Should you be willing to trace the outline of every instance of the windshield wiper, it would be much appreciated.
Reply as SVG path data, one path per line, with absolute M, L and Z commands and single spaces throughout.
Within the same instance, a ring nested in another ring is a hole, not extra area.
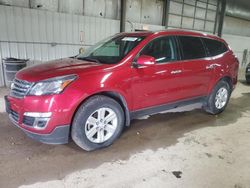
M 80 60 L 84 60 L 98 63 L 99 65 L 100 63 L 101 62 L 97 59 L 92 58 L 88 57 L 75 57 Z

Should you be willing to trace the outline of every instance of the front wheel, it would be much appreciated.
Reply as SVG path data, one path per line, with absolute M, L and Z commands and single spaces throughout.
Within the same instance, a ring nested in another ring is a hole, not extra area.
M 205 111 L 211 114 L 218 114 L 224 111 L 228 103 L 229 99 L 231 95 L 231 89 L 229 83 L 225 81 L 220 81 L 214 88 L 212 92 L 209 96 L 207 100 L 207 103 L 205 107 L 204 106 Z
M 71 134 L 73 139 L 75 143 L 83 149 L 89 151 L 109 146 L 118 138 L 122 131 L 124 126 L 124 115 L 123 110 L 120 105 L 120 104 L 111 98 L 104 96 L 99 95 L 90 98 L 86 102 L 81 105 L 76 114 L 73 121 Z

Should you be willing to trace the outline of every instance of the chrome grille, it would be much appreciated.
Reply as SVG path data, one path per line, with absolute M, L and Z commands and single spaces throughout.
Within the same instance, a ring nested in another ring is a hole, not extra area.
M 15 78 L 11 86 L 10 96 L 18 98 L 23 98 L 25 96 L 32 85 L 32 83 L 22 80 L 16 79 Z

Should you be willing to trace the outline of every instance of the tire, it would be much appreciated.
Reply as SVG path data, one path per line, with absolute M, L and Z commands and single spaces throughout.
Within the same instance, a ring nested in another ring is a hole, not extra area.
M 246 82 L 249 86 L 250 82 L 250 77 L 247 77 L 246 75 Z
M 215 87 L 214 87 L 212 92 L 208 97 L 206 105 L 204 108 L 204 109 L 206 112 L 214 115 L 222 113 L 225 109 L 229 101 L 231 94 L 231 88 L 228 82 L 221 80 L 223 81 L 218 82 Z M 219 99 L 215 96 L 219 95 L 219 92 L 221 95 L 221 92 L 226 92 L 226 95 L 223 95 L 225 96 Z M 227 94 L 227 98 L 226 96 Z
M 73 140 L 78 146 L 87 151 L 91 151 L 109 146 L 119 137 L 123 129 L 124 125 L 124 112 L 120 104 L 113 99 L 105 96 L 97 95 L 90 98 L 85 102 L 81 105 L 77 111 L 73 120 L 71 134 Z

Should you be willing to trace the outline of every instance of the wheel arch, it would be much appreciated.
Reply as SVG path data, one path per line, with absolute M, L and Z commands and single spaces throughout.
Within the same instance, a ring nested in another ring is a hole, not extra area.
M 230 87 L 231 92 L 233 89 L 233 81 L 231 77 L 229 76 L 225 76 L 223 77 L 219 80 L 218 80 L 216 84 L 221 81 L 224 81 L 228 83 Z
M 112 91 L 103 91 L 105 92 L 101 92 L 97 94 L 94 95 L 103 95 L 111 98 L 115 100 L 120 104 L 124 111 L 125 119 L 125 126 L 129 126 L 130 124 L 130 115 L 127 103 L 125 99 L 120 93 Z
M 71 121 L 71 125 L 72 125 L 75 115 L 81 105 L 85 102 L 90 98 L 97 95 L 101 95 L 109 97 L 113 99 L 120 104 L 124 112 L 125 121 L 125 125 L 127 128 L 130 124 L 130 115 L 127 103 L 125 99 L 120 93 L 113 91 L 100 91 L 102 92 L 95 93 L 85 98 L 79 103 L 74 112 Z M 72 129 L 72 126 L 71 127 Z
M 210 86 L 208 95 L 210 95 L 213 90 L 214 87 L 221 81 L 226 81 L 229 85 L 232 92 L 233 88 L 233 81 L 231 77 L 227 75 L 225 76 L 224 76 L 214 82 L 215 83 Z
M 233 81 L 231 77 L 229 76 L 225 76 L 223 77 L 218 81 L 225 81 L 229 84 L 231 91 L 233 88 Z

